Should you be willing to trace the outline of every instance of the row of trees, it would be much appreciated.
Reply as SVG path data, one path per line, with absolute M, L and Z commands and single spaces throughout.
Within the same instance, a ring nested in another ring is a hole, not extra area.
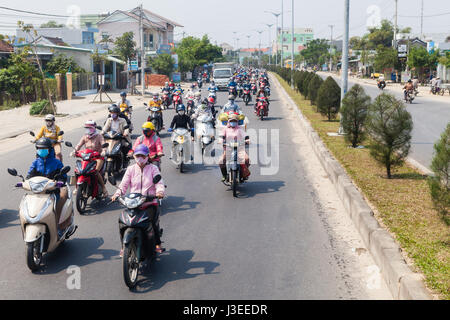
M 403 164 L 410 151 L 411 143 L 411 134 L 413 127 L 412 117 L 402 101 L 389 94 L 381 94 L 373 101 L 365 92 L 362 86 L 356 84 L 347 92 L 340 108 L 340 87 L 330 76 L 324 81 L 315 73 L 303 71 L 294 71 L 293 79 L 295 88 L 316 107 L 317 111 L 327 117 L 330 122 L 340 110 L 345 139 L 354 149 L 365 142 L 369 144 L 371 156 L 380 164 L 386 168 L 387 177 L 391 180 L 393 168 Z M 435 152 L 431 167 L 435 175 L 428 180 L 433 201 L 447 223 L 450 223 L 448 212 L 450 208 L 450 122 L 441 138 L 434 146 Z M 270 70 L 277 73 L 290 84 L 291 78 L 291 70 L 272 66 Z

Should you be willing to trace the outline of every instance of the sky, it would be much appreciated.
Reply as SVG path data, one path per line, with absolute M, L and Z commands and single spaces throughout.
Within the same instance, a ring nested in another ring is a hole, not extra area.
M 110 0 L 61 0 L 57 1 L 1 0 L 0 7 L 58 15 L 72 15 L 68 11 L 72 6 L 77 5 L 81 14 L 87 14 L 111 12 L 115 10 L 129 10 L 142 4 L 147 9 L 179 23 L 185 27 L 175 29 L 175 39 L 180 39 L 183 33 L 198 37 L 207 34 L 213 43 L 221 44 L 225 42 L 235 47 L 237 45 L 241 48 L 258 47 L 260 40 L 263 47 L 269 45 L 269 27 L 265 24 L 273 24 L 270 35 L 274 40 L 276 20 L 272 14 L 264 11 L 281 12 L 281 0 L 169 0 L 126 1 Z M 333 39 L 342 39 L 344 24 L 344 0 L 294 0 L 294 27 L 299 28 L 313 28 L 315 37 L 330 39 L 331 31 L 329 25 L 333 25 Z M 423 1 L 424 7 L 423 33 L 450 33 L 450 0 L 404 0 L 398 0 L 398 27 L 411 27 L 413 33 L 420 34 L 421 18 L 421 5 Z M 367 25 L 383 19 L 394 21 L 395 7 L 395 0 L 350 0 L 350 36 L 363 35 L 367 29 Z M 61 23 L 65 23 L 67 18 L 38 17 L 27 14 L 8 11 L 0 8 L 0 34 L 13 34 L 17 19 L 38 25 L 49 20 L 56 20 Z M 292 24 L 292 0 L 283 0 L 285 14 L 283 27 L 291 29 Z M 281 15 L 278 22 L 281 28 Z M 261 35 L 256 31 L 264 31 Z

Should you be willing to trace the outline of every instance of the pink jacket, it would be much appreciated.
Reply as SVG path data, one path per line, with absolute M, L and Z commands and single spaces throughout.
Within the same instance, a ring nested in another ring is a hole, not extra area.
M 125 195 L 128 190 L 132 193 L 139 193 L 143 195 L 152 195 L 154 196 L 158 193 L 162 193 L 164 196 L 165 188 L 163 178 L 155 186 L 153 183 L 153 178 L 160 173 L 159 169 L 155 165 L 151 164 L 146 165 L 142 170 L 137 163 L 133 165 L 128 167 L 124 175 L 118 190 L 116 192 L 117 195 Z M 156 200 L 152 202 L 156 204 Z
M 159 154 L 163 154 L 163 146 L 160 138 L 155 133 L 150 137 L 148 138 L 143 135 L 136 139 L 132 149 L 134 151 L 138 145 L 143 144 L 144 144 L 148 147 L 150 152 L 149 156 L 151 157 L 156 156 Z M 156 157 L 155 161 L 160 161 L 160 157 Z
M 225 138 L 225 142 L 230 142 L 234 141 L 234 138 L 237 137 L 237 141 L 242 143 L 245 141 L 246 133 L 242 128 L 238 126 L 235 128 L 233 128 L 229 126 L 228 126 L 220 133 L 219 143 L 223 143 L 224 141 L 223 137 Z

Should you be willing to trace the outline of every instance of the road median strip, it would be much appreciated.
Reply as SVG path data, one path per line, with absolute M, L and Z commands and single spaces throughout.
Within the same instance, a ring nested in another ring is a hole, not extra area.
M 375 217 L 370 205 L 366 201 L 364 197 L 352 181 L 343 167 L 332 155 L 319 135 L 313 128 L 313 126 L 288 93 L 285 97 L 289 105 L 291 105 L 298 116 L 300 125 L 312 146 L 314 151 L 333 184 L 345 208 L 361 235 L 363 240 L 381 271 L 392 294 L 395 299 L 417 299 L 424 300 L 433 298 L 423 283 L 421 275 L 412 271 L 401 254 L 402 250 L 388 231 L 383 228 Z M 271 73 L 273 81 L 281 92 L 286 91 L 281 84 L 283 80 Z

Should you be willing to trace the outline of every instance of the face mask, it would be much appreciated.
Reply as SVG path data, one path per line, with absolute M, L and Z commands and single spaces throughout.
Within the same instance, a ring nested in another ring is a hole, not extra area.
M 38 149 L 37 152 L 38 156 L 42 158 L 46 158 L 49 154 L 49 150 L 47 149 Z
M 146 137 L 150 137 L 151 136 L 153 131 L 149 130 L 145 130 L 144 132 L 143 130 L 143 133 Z
M 229 126 L 233 128 L 237 127 L 238 123 L 235 121 L 233 121 L 229 123 L 231 125 Z
M 53 121 L 46 121 L 46 126 L 49 128 L 53 126 Z
M 143 165 L 147 163 L 148 161 L 148 157 L 142 158 L 144 157 L 135 157 L 136 162 L 140 165 L 142 166 Z
M 96 132 L 97 131 L 93 128 L 86 128 L 85 133 L 86 135 L 93 136 Z
M 112 119 L 116 120 L 118 118 L 118 114 L 114 114 L 116 113 L 112 114 L 111 118 L 112 116 Z
M 185 111 L 180 111 L 177 113 L 181 116 L 185 115 Z

